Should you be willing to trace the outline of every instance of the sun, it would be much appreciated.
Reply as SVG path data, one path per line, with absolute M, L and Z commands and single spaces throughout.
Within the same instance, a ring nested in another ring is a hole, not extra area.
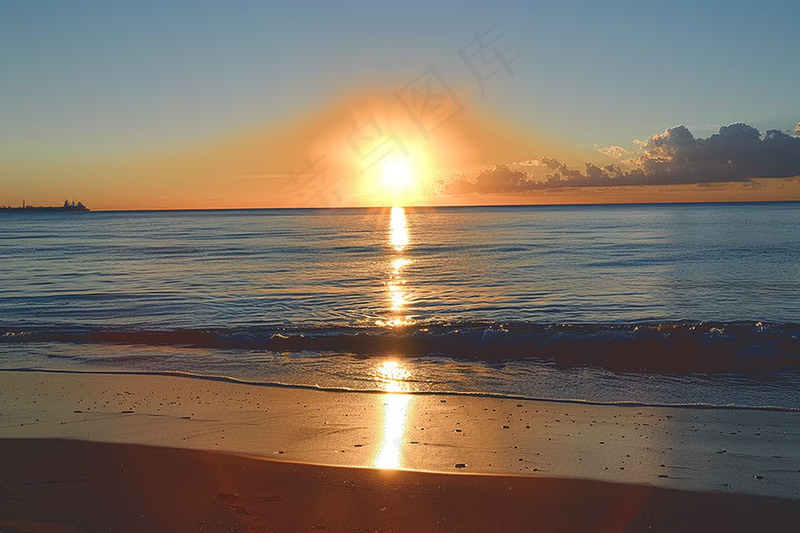
M 391 190 L 396 193 L 409 188 L 412 184 L 412 170 L 408 158 L 391 158 L 384 163 L 382 177 L 384 183 Z

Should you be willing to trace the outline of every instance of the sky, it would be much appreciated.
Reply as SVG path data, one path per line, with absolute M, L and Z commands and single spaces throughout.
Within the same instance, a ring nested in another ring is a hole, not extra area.
M 426 204 L 523 203 L 800 199 L 798 145 L 794 141 L 800 116 L 797 22 L 800 18 L 800 3 L 792 1 L 552 2 L 210 2 L 0 1 L 0 205 L 56 204 L 75 197 L 95 209 L 139 209 Z M 719 130 L 736 123 L 757 129 L 755 138 L 743 127 Z

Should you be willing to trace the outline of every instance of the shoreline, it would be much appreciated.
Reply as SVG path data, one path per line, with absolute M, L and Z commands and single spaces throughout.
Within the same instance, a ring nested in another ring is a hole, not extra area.
M 0 532 L 70 533 L 97 531 L 152 532 L 238 531 L 251 533 L 388 531 L 472 532 L 543 531 L 674 531 L 679 530 L 794 531 L 800 515 L 800 412 L 587 405 L 453 395 L 343 392 L 262 386 L 168 375 L 68 373 L 0 370 Z
M 0 373 L 0 439 L 63 439 L 214 451 L 299 463 L 467 474 L 486 474 L 579 479 L 706 492 L 735 493 L 800 500 L 800 412 L 575 404 L 454 395 L 338 392 L 272 387 L 162 375 L 94 374 L 15 371 Z
M 579 406 L 648 408 L 751 411 L 800 413 L 800 407 L 790 407 L 771 405 L 752 405 L 693 403 L 646 403 L 634 401 L 599 401 L 579 399 L 532 397 L 520 395 L 499 393 L 440 390 L 409 390 L 401 393 L 416 396 L 431 396 L 481 398 L 496 400 L 508 400 L 572 405 Z M 47 368 L 24 367 L 20 368 L 0 368 L 0 374 L 7 372 L 44 373 L 78 375 L 133 376 L 154 376 L 182 378 L 203 381 L 209 381 L 257 387 L 348 394 L 372 394 L 385 395 L 388 391 L 376 389 L 352 389 L 344 387 L 326 386 L 277 382 L 251 381 L 230 376 L 202 374 L 168 370 L 143 371 L 137 370 L 105 370 L 101 369 L 81 370 L 62 368 Z

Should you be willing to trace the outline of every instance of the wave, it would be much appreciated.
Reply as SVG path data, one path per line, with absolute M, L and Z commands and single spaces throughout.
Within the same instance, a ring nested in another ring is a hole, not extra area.
M 734 373 L 753 374 L 777 371 L 800 371 L 800 324 L 726 323 L 704 322 L 700 323 L 558 324 L 463 322 L 387 328 L 380 327 L 278 326 L 163 330 L 99 326 L 41 326 L 18 328 L 0 328 L 0 343 L 93 343 L 193 347 L 217 349 L 261 350 L 275 352 L 314 352 L 337 353 L 359 356 L 444 356 L 456 359 L 472 359 L 490 362 L 512 360 L 546 360 L 563 367 L 594 366 L 619 371 L 667 373 Z

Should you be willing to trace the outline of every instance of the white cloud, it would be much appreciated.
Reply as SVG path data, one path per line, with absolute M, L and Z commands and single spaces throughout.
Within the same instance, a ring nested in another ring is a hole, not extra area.
M 605 155 L 618 159 L 630 154 L 630 152 L 624 148 L 614 145 L 603 147 L 598 150 Z

